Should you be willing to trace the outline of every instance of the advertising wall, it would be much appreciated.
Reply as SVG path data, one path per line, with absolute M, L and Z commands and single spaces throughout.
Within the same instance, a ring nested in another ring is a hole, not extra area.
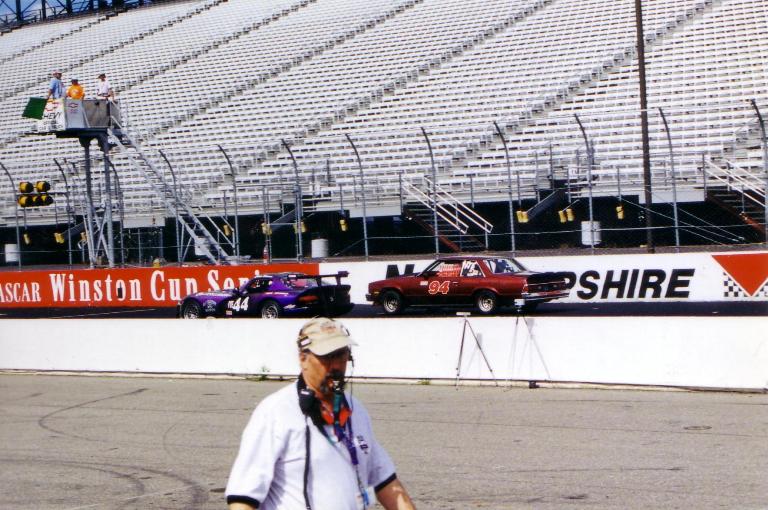
M 768 251 L 732 253 L 642 254 L 587 256 L 517 257 L 529 270 L 564 272 L 571 288 L 569 298 L 562 301 L 575 303 L 598 302 L 664 301 L 768 301 Z M 432 259 L 377 262 L 343 263 L 320 264 L 323 272 L 333 272 L 343 269 L 350 272 L 349 282 L 352 286 L 352 298 L 354 302 L 364 302 L 368 282 L 383 279 L 388 275 L 420 272 L 430 263 Z
M 351 285 L 352 302 L 364 304 L 368 283 L 392 275 L 419 272 L 433 259 L 391 261 L 264 264 L 237 266 L 203 266 L 147 268 L 93 269 L 76 269 L 0 272 L 0 307 L 142 307 L 175 306 L 179 299 L 192 292 L 216 290 L 236 286 L 254 275 L 288 271 L 304 272 L 312 274 L 348 271 L 350 276 L 344 281 Z M 730 253 L 643 254 L 584 256 L 518 257 L 528 269 L 539 271 L 556 271 L 564 273 L 571 288 L 569 297 L 563 301 L 572 303 L 654 301 L 768 301 L 768 251 Z
M 287 263 L 283 264 L 228 266 L 204 266 L 148 268 L 89 269 L 29 271 L 12 271 L 0 273 L 0 307 L 173 307 L 183 297 L 193 292 L 217 290 L 239 286 L 253 276 L 268 273 L 300 271 L 317 274 L 318 264 Z

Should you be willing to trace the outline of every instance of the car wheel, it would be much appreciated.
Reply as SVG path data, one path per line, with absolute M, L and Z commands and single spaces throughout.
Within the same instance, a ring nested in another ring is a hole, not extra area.
M 475 306 L 480 313 L 486 315 L 496 312 L 498 305 L 498 298 L 496 294 L 488 290 L 482 290 L 475 295 Z
M 394 315 L 400 313 L 404 307 L 404 303 L 403 296 L 398 292 L 394 290 L 387 290 L 381 294 L 380 300 L 384 313 L 388 315 Z
M 203 314 L 201 305 L 195 301 L 186 301 L 182 306 L 181 317 L 187 319 L 193 319 L 202 318 Z
M 268 319 L 273 319 L 278 318 L 282 316 L 283 312 L 282 306 L 277 302 L 272 300 L 268 300 L 261 306 L 260 312 L 261 318 Z

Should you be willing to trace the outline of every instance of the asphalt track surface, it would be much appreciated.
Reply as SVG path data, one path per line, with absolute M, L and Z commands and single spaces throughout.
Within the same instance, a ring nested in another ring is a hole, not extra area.
M 768 316 L 768 301 L 731 301 L 729 302 L 661 302 L 609 303 L 546 303 L 539 306 L 535 313 L 538 316 L 569 317 L 600 316 L 762 316 Z M 130 308 L 80 307 L 78 308 L 0 308 L 0 318 L 166 318 L 174 318 L 176 311 L 174 307 L 156 308 Z M 454 316 L 457 311 L 472 310 L 467 308 L 407 308 L 402 315 L 408 317 L 427 317 Z M 357 304 L 353 310 L 344 316 L 352 318 L 371 318 L 384 317 L 381 308 L 366 304 Z M 500 310 L 497 315 L 515 315 L 515 311 L 510 308 Z
M 365 402 L 373 418 L 375 433 L 397 463 L 399 475 L 421 509 L 648 509 L 768 509 L 768 394 L 502 387 L 373 384 L 355 383 L 353 393 Z M 97 509 L 211 510 L 224 508 L 223 489 L 245 424 L 255 403 L 287 382 L 253 381 L 238 379 L 206 379 L 0 374 L 0 509 L 70 510 Z

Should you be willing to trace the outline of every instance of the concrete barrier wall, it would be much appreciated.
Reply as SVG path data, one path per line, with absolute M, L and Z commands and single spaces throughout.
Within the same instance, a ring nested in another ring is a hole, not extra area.
M 768 319 L 760 317 L 677 317 L 671 318 L 635 317 L 598 318 L 516 317 L 470 318 L 466 325 L 460 317 L 428 319 L 418 318 L 344 319 L 359 344 L 355 351 L 354 376 L 383 378 L 454 379 L 464 331 L 464 345 L 460 375 L 467 379 L 500 379 L 765 390 L 768 384 Z M 294 339 L 303 321 L 294 319 L 271 321 L 249 319 L 182 321 L 155 319 L 107 319 L 103 320 L 3 320 L 0 327 L 0 369 L 78 371 L 294 375 L 299 373 Z M 493 375 L 486 365 L 482 353 L 487 356 Z M 471 332 L 477 335 L 482 351 Z

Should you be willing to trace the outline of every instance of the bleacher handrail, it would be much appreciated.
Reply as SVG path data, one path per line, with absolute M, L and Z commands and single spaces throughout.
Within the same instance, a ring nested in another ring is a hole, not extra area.
M 760 198 L 756 198 L 748 193 L 743 193 L 744 197 L 762 207 L 765 205 L 765 188 L 759 185 L 760 181 L 756 179 L 751 173 L 732 162 L 728 161 L 728 167 L 725 168 L 708 159 L 706 167 L 704 168 L 705 178 L 710 177 L 722 183 L 729 188 L 733 188 L 735 183 L 739 184 L 741 188 L 740 191 L 750 191 Z
M 457 217 L 458 215 L 451 216 L 443 204 L 436 204 L 430 195 L 427 194 L 410 182 L 403 180 L 403 189 L 409 196 L 437 214 L 441 218 L 450 224 L 450 225 L 463 234 L 469 231 L 469 225 Z

